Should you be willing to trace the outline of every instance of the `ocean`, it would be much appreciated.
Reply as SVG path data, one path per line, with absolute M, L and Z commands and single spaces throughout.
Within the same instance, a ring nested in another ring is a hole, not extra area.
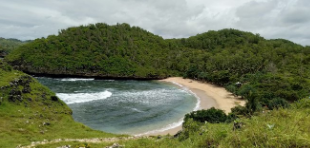
M 179 86 L 170 83 L 157 81 L 116 80 L 97 80 L 89 78 L 85 79 L 79 78 L 57 78 L 37 77 L 38 81 L 49 88 L 72 109 L 74 121 L 80 122 L 94 129 L 110 133 L 121 134 L 140 135 L 164 131 L 172 128 L 181 125 L 185 114 L 197 109 L 198 105 L 197 98 L 189 91 Z

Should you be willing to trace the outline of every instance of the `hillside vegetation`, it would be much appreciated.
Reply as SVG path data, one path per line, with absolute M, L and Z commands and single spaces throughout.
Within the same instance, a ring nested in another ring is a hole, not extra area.
M 1 38 L 0 36 L 0 57 L 6 56 L 9 53 L 15 49 L 16 49 L 20 46 L 26 43 L 30 42 L 32 41 L 21 41 L 17 39 L 9 39 Z
M 232 29 L 225 29 L 218 31 L 211 31 L 191 37 L 187 39 L 170 40 L 169 44 L 173 47 L 172 50 L 176 50 L 179 48 L 190 48 L 181 55 L 180 59 L 188 59 L 187 68 L 177 70 L 183 72 L 183 76 L 213 83 L 226 87 L 227 90 L 248 100 L 247 107 L 246 114 L 251 114 L 256 111 L 260 110 L 264 107 L 271 109 L 281 106 L 287 106 L 287 102 L 292 102 L 302 98 L 310 96 L 309 82 L 310 70 L 310 46 L 305 47 L 283 39 L 266 40 L 257 34 L 255 35 L 251 33 Z
M 115 26 L 111 26 L 99 23 L 99 24 L 69 28 L 65 30 L 61 30 L 58 36 L 52 35 L 47 38 L 37 39 L 30 44 L 23 46 L 11 54 L 7 59 L 9 62 L 20 70 L 32 73 L 65 74 L 69 75 L 90 76 L 135 78 L 162 78 L 168 75 L 168 68 L 162 68 L 166 61 L 168 50 L 166 42 L 162 38 L 144 30 L 138 27 L 131 27 L 127 24 L 119 24 Z

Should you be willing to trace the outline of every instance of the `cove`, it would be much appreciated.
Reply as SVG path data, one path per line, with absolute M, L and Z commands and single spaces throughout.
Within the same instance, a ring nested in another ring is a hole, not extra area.
M 57 78 L 37 77 L 40 83 L 50 88 L 62 100 L 72 109 L 74 121 L 80 122 L 94 129 L 117 134 L 128 134 L 133 135 L 149 133 L 160 132 L 180 125 L 185 114 L 190 112 L 197 108 L 197 100 L 193 94 L 175 85 L 168 83 L 156 81 L 119 80 L 97 80 L 90 78 Z

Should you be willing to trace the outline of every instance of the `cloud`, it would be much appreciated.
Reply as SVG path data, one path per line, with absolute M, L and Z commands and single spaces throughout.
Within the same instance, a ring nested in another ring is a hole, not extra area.
M 289 7 L 282 13 L 284 13 L 281 17 L 282 22 L 285 24 L 291 25 L 292 24 L 300 24 L 302 25 L 306 23 L 309 23 L 310 19 L 310 11 L 309 7 L 310 5 L 310 1 L 299 1 L 295 3 L 293 7 Z
M 310 17 L 310 13 L 309 9 L 310 3 L 303 0 L 268 0 L 260 1 L 256 0 L 245 3 L 241 6 L 237 8 L 236 12 L 236 16 L 238 19 L 234 27 L 236 28 L 258 33 L 265 37 L 269 39 L 274 38 L 282 38 L 290 40 L 303 45 L 310 45 L 310 31 L 306 28 L 310 25 L 309 21 Z
M 242 18 L 251 19 L 255 19 L 259 18 L 264 17 L 272 12 L 272 10 L 274 10 L 277 5 L 277 1 L 275 0 L 270 0 L 272 1 L 263 2 L 251 1 L 246 3 L 237 9 L 236 13 L 238 17 Z
M 3 1 L 0 6 L 0 36 L 7 38 L 16 38 L 24 40 L 45 37 L 51 34 L 57 34 L 58 30 L 67 28 L 73 26 L 86 25 L 92 23 L 102 22 L 110 24 L 123 23 L 128 23 L 145 29 L 165 38 L 173 38 L 186 37 L 205 32 L 209 30 L 217 30 L 225 28 L 235 28 L 256 33 L 260 33 L 263 37 L 270 38 L 285 38 L 304 45 L 309 45 L 310 37 L 310 33 L 308 30 L 310 15 L 310 1 L 302 0 L 220 0 L 216 1 L 206 0 L 140 0 L 115 0 L 111 1 L 105 0 L 91 0 L 87 1 L 81 0 L 55 0 L 51 1 L 33 0 L 30 1 L 18 0 L 12 1 Z

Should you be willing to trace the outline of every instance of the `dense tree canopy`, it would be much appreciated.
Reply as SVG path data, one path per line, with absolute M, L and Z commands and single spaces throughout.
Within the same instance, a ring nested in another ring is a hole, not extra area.
M 283 100 L 293 101 L 310 95 L 309 87 L 310 65 L 309 56 L 310 48 L 299 45 L 283 39 L 267 40 L 257 35 L 232 29 L 225 29 L 216 32 L 212 31 L 194 36 L 187 39 L 175 40 L 171 40 L 175 47 L 190 48 L 184 53 L 184 57 L 191 55 L 189 59 L 188 67 L 183 76 L 210 82 L 224 86 L 230 91 L 237 95 L 242 96 L 248 100 L 248 109 L 252 112 L 265 106 L 269 108 L 280 106 L 286 106 Z M 235 85 L 239 83 L 243 85 Z
M 167 69 L 162 68 L 166 61 L 168 49 L 167 43 L 162 38 L 144 30 L 138 27 L 131 27 L 127 24 L 119 24 L 114 26 L 110 26 L 106 24 L 98 23 L 99 24 L 77 27 L 73 27 L 60 31 L 58 36 L 52 35 L 46 38 L 36 39 L 33 43 L 23 46 L 7 58 L 14 65 L 20 66 L 20 69 L 28 72 L 39 73 L 61 74 L 82 75 L 113 77 L 152 78 L 155 77 L 166 77 L 168 74 Z
M 258 34 L 254 34 L 233 29 L 224 29 L 219 31 L 211 31 L 191 37 L 187 39 L 170 40 L 169 42 L 177 51 L 177 48 L 187 48 L 180 59 L 188 59 L 187 67 L 182 71 L 185 77 L 194 78 L 199 80 L 211 82 L 225 87 L 236 95 L 242 96 L 249 101 L 246 107 L 248 112 L 252 113 L 264 107 L 272 109 L 279 106 L 286 107 L 284 100 L 293 101 L 310 96 L 309 86 L 310 66 L 309 56 L 310 50 L 309 46 L 304 47 L 289 41 L 281 39 L 266 40 Z
M 164 39 L 138 27 L 132 27 L 127 24 L 119 24 L 112 26 L 101 23 L 84 26 L 73 27 L 60 31 L 58 35 L 52 35 L 46 38 L 37 39 L 31 43 L 22 46 L 6 57 L 7 61 L 16 68 L 31 73 L 57 74 L 122 78 L 162 78 L 170 76 L 182 76 L 201 80 L 211 82 L 218 85 L 224 86 L 236 95 L 242 96 L 252 102 L 249 106 L 250 110 L 256 110 L 268 105 L 275 107 L 284 103 L 281 99 L 292 101 L 309 95 L 310 53 L 310 46 L 305 47 L 286 40 L 280 39 L 266 40 L 258 34 L 254 34 L 233 29 L 225 29 L 217 31 L 211 31 L 187 38 L 177 39 Z
M 4 56 L 6 55 L 15 49 L 24 44 L 28 42 L 32 42 L 30 41 L 21 41 L 17 39 L 5 39 L 0 37 L 0 56 Z

